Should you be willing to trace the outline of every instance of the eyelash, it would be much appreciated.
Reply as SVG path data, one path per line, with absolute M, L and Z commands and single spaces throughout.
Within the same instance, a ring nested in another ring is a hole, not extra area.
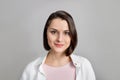
M 70 32 L 65 32 L 64 31 L 65 35 L 70 35 Z
M 49 31 L 53 34 L 55 34 L 57 32 L 55 31 Z
M 56 34 L 58 32 L 56 31 L 49 31 L 53 34 Z M 70 35 L 70 32 L 64 32 L 65 35 Z

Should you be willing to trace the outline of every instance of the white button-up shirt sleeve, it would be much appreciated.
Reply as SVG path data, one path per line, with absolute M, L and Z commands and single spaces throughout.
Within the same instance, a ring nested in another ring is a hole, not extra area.
M 39 70 L 39 66 L 42 60 L 39 58 L 37 59 L 34 61 L 33 61 L 27 65 L 23 72 L 22 76 L 21 76 L 20 80 L 37 80 L 37 76 L 39 71 L 38 68 Z
M 22 80 L 30 80 L 29 77 L 30 79 L 30 74 L 31 70 L 29 66 L 27 66 L 24 70 L 24 71 L 21 78 L 19 79 Z
M 27 66 L 24 70 L 24 71 L 20 80 L 34 80 L 35 74 L 36 72 L 33 68 L 32 70 L 32 65 L 30 64 L 28 65 Z
M 86 59 L 84 59 L 84 64 L 83 62 L 82 68 L 84 71 L 83 72 L 84 76 L 84 80 L 96 80 L 95 76 L 91 63 Z
M 91 64 L 89 60 L 81 56 L 73 55 L 71 55 L 72 60 L 73 62 L 76 67 L 76 80 L 96 80 L 95 74 Z

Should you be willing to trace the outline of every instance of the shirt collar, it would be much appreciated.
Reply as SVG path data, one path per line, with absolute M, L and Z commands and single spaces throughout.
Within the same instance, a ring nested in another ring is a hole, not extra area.
M 79 68 L 80 67 L 80 63 L 76 55 L 72 54 L 71 53 L 70 57 L 72 61 L 74 66 Z M 43 65 L 45 62 L 47 55 L 43 57 L 40 64 L 39 69 L 40 72 L 44 74 Z
M 73 54 L 70 55 L 70 56 L 75 67 L 80 67 L 80 60 L 77 58 L 79 57 Z

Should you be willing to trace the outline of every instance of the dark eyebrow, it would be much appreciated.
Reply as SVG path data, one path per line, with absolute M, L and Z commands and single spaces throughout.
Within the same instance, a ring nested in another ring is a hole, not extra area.
M 58 29 L 51 28 L 50 29 L 58 31 L 56 30 Z
M 54 28 L 50 28 L 50 29 L 58 31 L 58 30 Z M 68 32 L 70 31 L 68 30 L 63 30 Z
M 70 32 L 70 30 L 66 30 L 64 31 Z

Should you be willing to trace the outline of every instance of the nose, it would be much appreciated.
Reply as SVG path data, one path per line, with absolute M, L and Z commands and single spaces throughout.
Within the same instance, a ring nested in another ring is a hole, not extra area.
M 57 41 L 59 42 L 63 41 L 63 35 L 64 34 L 60 33 L 58 35 Z

